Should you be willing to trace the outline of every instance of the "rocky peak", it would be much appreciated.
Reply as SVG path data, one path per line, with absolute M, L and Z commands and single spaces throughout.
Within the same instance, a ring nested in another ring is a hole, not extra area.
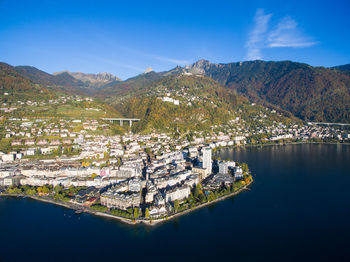
M 211 62 L 207 60 L 203 59 L 201 59 L 191 65 L 188 65 L 184 68 L 187 70 L 192 73 L 197 74 L 199 74 L 204 75 L 209 68 L 210 68 L 211 64 Z
M 153 71 L 152 67 L 148 67 L 144 72 L 144 74 L 145 74 L 149 73 Z
M 121 81 L 119 78 L 109 73 L 105 72 L 100 73 L 96 74 L 88 74 L 80 72 L 74 72 L 64 71 L 62 72 L 54 73 L 54 75 L 59 75 L 65 73 L 66 73 L 79 80 L 90 85 L 90 84 L 99 86 L 101 85 L 115 81 Z

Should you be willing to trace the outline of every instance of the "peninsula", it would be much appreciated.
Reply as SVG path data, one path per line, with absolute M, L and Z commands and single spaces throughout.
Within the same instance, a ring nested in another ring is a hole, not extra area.
M 77 213 L 85 212 L 117 218 L 124 222 L 154 224 L 158 222 L 187 212 L 210 203 L 238 193 L 249 185 L 253 180 L 246 163 L 239 164 L 233 161 L 212 160 L 212 148 L 207 146 L 192 146 L 186 149 L 174 151 L 157 156 L 146 154 L 141 158 L 120 162 L 118 168 L 90 166 L 90 162 L 83 162 L 81 167 L 72 161 L 59 160 L 55 161 L 18 161 L 16 165 L 6 163 L 0 171 L 2 176 L 7 173 L 9 175 L 1 179 L 2 191 L 2 196 L 28 196 L 35 199 L 53 203 L 76 209 Z M 139 141 L 152 141 L 150 137 L 141 137 Z M 110 139 L 105 146 L 112 147 Z M 137 142 L 134 146 L 138 146 Z

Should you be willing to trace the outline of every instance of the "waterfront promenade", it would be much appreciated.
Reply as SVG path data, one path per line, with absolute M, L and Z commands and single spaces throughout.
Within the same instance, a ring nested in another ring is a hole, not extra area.
M 142 224 L 150 226 L 154 226 L 158 224 L 162 223 L 189 213 L 196 210 L 215 203 L 221 201 L 238 194 L 243 191 L 249 189 L 249 187 L 253 181 L 234 192 L 221 196 L 214 200 L 200 204 L 192 208 L 186 209 L 182 211 L 176 213 L 163 218 L 146 219 L 142 218 L 136 219 L 131 219 L 113 215 L 109 213 L 98 211 L 88 208 L 82 206 L 74 203 L 69 202 L 65 202 L 56 200 L 46 197 L 33 196 L 24 194 L 17 194 L 1 193 L 0 197 L 15 197 L 22 198 L 27 197 L 31 199 L 48 203 L 61 206 L 69 209 L 76 210 L 83 210 L 83 212 L 98 216 L 100 216 L 115 219 L 124 223 L 131 224 Z

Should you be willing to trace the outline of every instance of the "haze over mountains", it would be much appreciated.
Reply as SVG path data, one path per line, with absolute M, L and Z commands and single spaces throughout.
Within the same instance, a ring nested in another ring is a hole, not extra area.
M 297 117 L 306 120 L 328 122 L 350 122 L 350 64 L 331 68 L 315 67 L 306 64 L 288 61 L 275 62 L 271 61 L 252 61 L 222 64 L 211 63 L 206 60 L 200 60 L 193 64 L 183 67 L 177 67 L 171 70 L 163 72 L 155 72 L 151 70 L 124 81 L 109 73 L 89 74 L 64 71 L 59 73 L 49 74 L 33 67 L 27 66 L 19 66 L 13 67 L 2 62 L 1 70 L 15 71 L 19 82 L 25 79 L 31 83 L 49 87 L 55 91 L 98 97 L 105 100 L 114 105 L 123 97 L 133 97 L 141 90 L 151 90 L 162 82 L 167 84 L 169 89 L 176 82 L 176 77 L 171 82 L 162 80 L 173 76 L 188 75 L 207 76 L 231 92 L 240 94 L 252 101 L 288 111 Z M 198 81 L 191 78 L 185 81 Z M 217 89 L 216 84 L 211 87 Z
M 89 87 L 101 87 L 109 83 L 113 82 L 117 82 L 121 81 L 121 79 L 109 73 L 105 72 L 100 73 L 96 74 L 88 74 L 79 72 L 75 72 L 63 71 L 64 72 L 59 72 L 53 73 L 53 75 L 58 76 L 63 75 L 61 74 L 67 73 L 78 80 L 82 81 L 84 83 Z

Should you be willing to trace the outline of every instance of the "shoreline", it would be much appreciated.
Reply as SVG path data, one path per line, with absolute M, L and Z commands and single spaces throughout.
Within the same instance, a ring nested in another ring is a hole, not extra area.
M 79 210 L 83 209 L 83 212 L 93 215 L 109 218 L 120 221 L 120 222 L 131 225 L 142 224 L 146 226 L 155 226 L 173 219 L 190 213 L 191 212 L 210 205 L 234 196 L 237 195 L 243 191 L 249 190 L 249 186 L 253 183 L 254 180 L 248 184 L 236 191 L 220 197 L 212 201 L 203 203 L 190 209 L 186 209 L 180 212 L 171 215 L 164 218 L 154 219 L 133 219 L 116 216 L 111 214 L 99 211 L 93 210 L 87 207 L 82 206 L 74 203 L 68 202 L 59 201 L 45 197 L 43 197 L 32 195 L 18 194 L 0 193 L 0 196 L 6 197 L 29 198 L 34 200 L 52 204 L 64 207 L 68 209 L 75 210 Z M 274 144 L 248 145 L 237 146 L 230 146 L 218 148 L 214 154 L 221 150 L 225 150 L 229 148 L 233 149 L 249 147 L 277 146 L 293 145 L 300 144 L 321 144 L 344 145 L 350 145 L 350 143 L 342 143 L 320 142 L 290 142 L 292 143 Z
M 246 145 L 232 146 L 226 146 L 218 148 L 216 148 L 214 154 L 219 151 L 225 149 L 237 149 L 249 147 L 256 147 L 275 146 L 285 146 L 289 145 L 308 144 L 313 144 L 338 145 L 350 145 L 350 143 L 344 143 L 326 142 L 290 142 L 286 143 L 268 144 L 256 144 L 252 145 L 250 144 Z
M 237 195 L 243 191 L 248 190 L 249 190 L 249 186 L 253 183 L 253 181 L 246 185 L 238 190 L 238 191 L 222 196 L 212 201 L 201 204 L 191 209 L 187 209 L 183 211 L 170 216 L 166 219 L 152 220 L 152 225 L 149 220 L 144 221 L 142 222 L 147 222 L 146 225 L 150 225 L 151 226 L 162 223 L 189 213 L 196 210 L 215 203 Z
M 89 209 L 83 206 L 68 202 L 63 202 L 35 196 L 20 194 L 16 194 L 2 193 L 1 195 L 0 193 L 0 197 L 7 197 L 26 198 L 30 198 L 30 199 L 43 202 L 60 206 L 64 207 L 71 210 L 79 210 L 84 209 L 83 213 L 87 213 L 98 216 L 110 217 L 111 218 L 116 219 L 122 222 L 129 224 L 135 224 L 132 220 L 124 218 L 101 212 Z
M 155 226 L 159 224 L 163 223 L 175 218 L 189 213 L 196 210 L 215 203 L 221 201 L 238 194 L 245 190 L 248 190 L 253 181 L 241 188 L 237 191 L 220 197 L 212 201 L 201 204 L 193 208 L 185 210 L 167 217 L 168 218 L 154 219 L 150 220 L 148 219 L 144 219 L 134 220 L 126 218 L 115 216 L 111 214 L 106 213 L 92 210 L 88 208 L 84 207 L 84 213 L 88 213 L 94 215 L 109 218 L 111 218 L 130 225 L 143 224 L 147 226 Z M 17 194 L 1 193 L 0 197 L 4 197 L 29 198 L 34 200 L 56 205 L 64 207 L 69 209 L 74 210 L 82 209 L 82 206 L 72 203 L 67 202 L 67 203 L 63 202 L 35 196 L 21 194 Z

